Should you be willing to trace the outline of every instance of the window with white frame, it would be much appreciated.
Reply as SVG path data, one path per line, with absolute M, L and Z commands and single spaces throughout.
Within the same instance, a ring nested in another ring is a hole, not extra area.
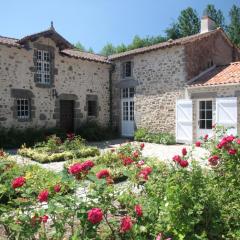
M 49 51 L 41 50 L 37 50 L 37 82 L 39 83 L 46 84 L 50 84 L 50 55 Z
M 135 89 L 133 88 L 122 88 L 121 91 L 121 98 L 133 98 L 134 97 Z
M 18 98 L 17 100 L 16 98 L 17 108 L 17 118 L 20 119 L 29 119 L 30 117 L 30 103 L 29 99 L 25 98 Z

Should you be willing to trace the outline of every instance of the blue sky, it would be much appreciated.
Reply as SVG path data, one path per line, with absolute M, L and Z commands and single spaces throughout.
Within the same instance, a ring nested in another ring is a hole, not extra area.
M 201 16 L 205 6 L 210 3 L 221 9 L 227 18 L 229 10 L 233 4 L 240 6 L 240 0 L 66 0 L 42 0 L 38 1 L 28 0 L 1 0 L 0 27 L 0 35 L 18 38 L 47 29 L 53 19 L 56 30 L 72 43 L 79 41 L 87 48 L 91 47 L 97 52 L 108 42 L 115 44 L 125 43 L 128 44 L 136 34 L 142 36 L 164 34 L 164 30 L 177 18 L 181 10 L 189 6 L 195 8 Z

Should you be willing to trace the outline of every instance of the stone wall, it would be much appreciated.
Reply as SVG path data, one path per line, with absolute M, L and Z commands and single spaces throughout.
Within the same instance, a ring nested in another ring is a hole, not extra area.
M 187 81 L 193 78 L 211 66 L 211 63 L 218 66 L 220 65 L 224 65 L 228 64 L 233 61 L 233 49 L 226 40 L 223 36 L 221 32 L 217 32 L 210 37 L 206 37 L 202 39 L 196 40 L 186 44 L 185 49 L 186 63 L 187 77 Z
M 197 138 L 198 122 L 198 100 L 201 99 L 211 99 L 213 102 L 213 123 L 215 123 L 216 119 L 216 98 L 227 97 L 237 97 L 237 109 L 238 113 L 237 114 L 239 120 L 240 118 L 240 97 L 239 93 L 240 89 L 240 85 L 233 84 L 231 85 L 211 86 L 205 87 L 189 88 L 188 91 L 188 95 L 187 93 L 188 98 L 192 98 L 193 104 L 193 141 L 196 141 L 198 137 Z M 239 135 L 240 132 L 240 122 L 238 119 L 237 124 L 237 129 Z M 202 93 L 202 98 L 201 96 Z
M 186 75 L 185 70 L 184 47 L 180 46 L 170 48 L 157 50 L 143 54 L 136 55 L 129 59 L 121 59 L 121 61 L 115 61 L 115 70 L 113 76 L 113 118 L 115 126 L 118 126 L 119 130 L 121 129 L 121 119 L 120 88 L 117 87 L 120 81 L 122 81 L 121 74 L 121 64 L 123 61 L 130 60 L 133 62 L 133 79 L 137 81 L 134 100 L 135 104 L 135 120 L 136 128 L 146 128 L 153 132 L 168 132 L 175 133 L 175 105 L 176 99 L 183 98 L 184 96 L 184 90 Z
M 56 44 L 50 38 L 38 38 L 35 43 L 30 42 L 28 48 L 23 48 L 9 47 L 4 45 L 0 45 L 0 126 L 8 128 L 14 126 L 19 128 L 34 127 L 54 127 L 59 124 L 59 99 L 67 99 L 63 96 L 75 96 L 71 100 L 75 100 L 75 105 L 74 109 L 75 113 L 74 119 L 76 129 L 83 122 L 87 120 L 87 112 L 86 103 L 87 95 L 93 95 L 97 96 L 98 102 L 98 114 L 96 120 L 101 124 L 106 126 L 109 122 L 109 72 L 111 65 L 73 58 L 59 54 Z M 54 58 L 54 81 L 52 86 L 48 88 L 43 88 L 37 85 L 34 81 L 34 75 L 33 71 L 34 65 L 33 59 L 34 53 L 34 44 L 36 43 L 49 46 L 55 49 Z M 13 115 L 14 103 L 14 98 L 11 94 L 12 89 L 24 89 L 32 92 L 31 103 L 34 113 L 31 117 L 30 121 L 21 122 Z

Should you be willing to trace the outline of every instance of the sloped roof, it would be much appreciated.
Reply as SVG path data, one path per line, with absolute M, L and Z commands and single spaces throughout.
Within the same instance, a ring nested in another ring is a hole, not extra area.
M 221 28 L 216 28 L 218 29 L 208 32 L 204 33 L 200 33 L 193 35 L 189 36 L 174 40 L 169 40 L 165 42 L 156 44 L 150 46 L 139 48 L 124 52 L 116 54 L 111 55 L 109 56 L 109 60 L 114 60 L 125 57 L 138 54 L 143 54 L 143 53 L 166 48 L 178 45 L 182 45 L 208 37 L 216 34 L 220 32 L 221 32 L 231 45 L 233 45 L 232 44 L 224 32 Z
M 96 54 L 85 52 L 80 51 L 77 49 L 70 43 L 59 34 L 55 31 L 55 29 L 51 27 L 50 29 L 37 33 L 27 36 L 26 36 L 19 40 L 19 39 L 12 38 L 0 36 L 0 44 L 7 45 L 7 46 L 20 47 L 18 48 L 24 47 L 24 43 L 28 41 L 33 41 L 42 36 L 51 38 L 52 39 L 56 42 L 58 47 L 59 47 L 61 53 L 67 56 L 72 57 L 79 59 L 98 62 L 110 64 L 112 62 L 108 61 L 107 57 Z
M 81 51 L 77 49 L 65 49 L 61 51 L 61 53 L 68 56 L 91 61 L 95 61 L 105 63 L 111 64 L 110 60 L 109 62 L 107 58 L 107 57 L 101 55 L 85 52 Z
M 228 65 L 220 66 L 216 67 L 212 70 L 203 75 L 197 79 L 193 82 L 189 84 L 189 87 L 194 87 L 211 86 L 227 84 L 236 84 L 240 83 L 240 62 L 234 62 Z

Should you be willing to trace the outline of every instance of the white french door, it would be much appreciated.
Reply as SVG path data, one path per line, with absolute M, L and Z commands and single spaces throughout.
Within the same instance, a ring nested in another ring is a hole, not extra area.
M 210 138 L 213 134 L 212 128 L 213 122 L 213 101 L 210 99 L 206 99 L 208 100 L 199 100 L 198 103 L 198 132 L 197 136 L 198 138 L 203 137 L 207 134 Z
M 121 90 L 121 104 L 122 114 L 121 112 L 122 118 L 121 124 L 122 128 L 122 136 L 125 136 L 130 137 L 134 136 L 134 88 L 124 88 L 122 89 Z

